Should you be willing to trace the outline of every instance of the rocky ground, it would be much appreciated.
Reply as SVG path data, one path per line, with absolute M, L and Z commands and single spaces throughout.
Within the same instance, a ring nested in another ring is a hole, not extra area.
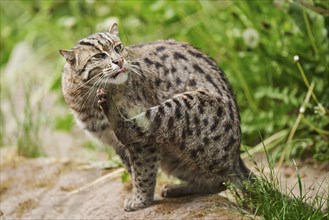
M 243 215 L 236 206 L 232 198 L 227 192 L 213 195 L 184 197 L 176 199 L 164 199 L 159 196 L 159 187 L 169 180 L 163 174 L 159 174 L 154 204 L 148 208 L 134 212 L 124 212 L 123 203 L 131 188 L 129 181 L 124 183 L 121 181 L 122 168 L 110 169 L 103 168 L 97 163 L 84 162 L 71 159 L 40 158 L 36 159 L 28 159 L 17 156 L 13 148 L 1 148 L 1 191 L 0 201 L 1 219 L 194 219 L 252 219 L 256 217 Z M 299 163 L 305 189 L 311 194 L 319 190 L 323 194 L 328 187 L 328 165 L 319 165 L 312 162 Z M 294 168 L 286 165 L 281 169 L 282 183 L 287 183 L 287 187 L 293 187 L 297 180 Z M 296 188 L 294 194 L 299 193 Z M 262 160 L 260 155 L 257 160 Z

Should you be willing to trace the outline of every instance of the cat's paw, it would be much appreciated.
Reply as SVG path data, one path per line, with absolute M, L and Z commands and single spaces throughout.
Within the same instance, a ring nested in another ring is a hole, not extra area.
M 99 108 L 100 107 L 104 113 L 107 113 L 109 109 L 109 106 L 108 95 L 105 89 L 101 88 L 97 90 L 97 95 Z
M 191 191 L 191 187 L 188 186 L 184 184 L 175 185 L 171 185 L 171 184 L 169 185 L 165 185 L 161 188 L 160 193 L 161 191 L 161 196 L 167 198 L 177 197 L 187 195 L 193 194 L 193 191 Z
M 138 198 L 132 197 L 134 198 L 127 198 L 125 201 L 124 206 L 124 210 L 128 212 L 134 211 L 148 207 L 152 202 L 152 200 L 146 201 L 141 201 L 143 200 Z
M 175 194 L 179 194 L 175 191 L 177 191 L 177 187 L 176 185 L 172 186 L 174 185 L 165 185 L 161 188 L 160 192 L 161 196 L 166 198 L 166 197 L 168 198 L 178 196 Z

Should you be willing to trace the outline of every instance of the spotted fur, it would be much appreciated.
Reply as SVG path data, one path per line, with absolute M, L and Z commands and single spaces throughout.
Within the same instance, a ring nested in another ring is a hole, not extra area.
M 132 176 L 133 188 L 132 197 L 125 202 L 125 211 L 131 211 L 146 207 L 152 203 L 157 171 L 159 167 L 165 172 L 184 181 L 183 185 L 164 186 L 160 194 L 165 197 L 172 197 L 181 195 L 219 192 L 224 189 L 223 183 L 229 181 L 239 183 L 248 176 L 250 171 L 246 168 L 239 156 L 239 149 L 241 140 L 240 121 L 238 109 L 232 89 L 224 74 L 209 57 L 186 43 L 171 41 L 162 41 L 123 47 L 119 38 L 117 25 L 115 23 L 108 32 L 95 34 L 81 40 L 70 50 L 60 50 L 67 62 L 64 67 L 62 79 L 63 94 L 65 99 L 82 128 L 95 136 L 105 143 L 113 146 L 125 164 Z

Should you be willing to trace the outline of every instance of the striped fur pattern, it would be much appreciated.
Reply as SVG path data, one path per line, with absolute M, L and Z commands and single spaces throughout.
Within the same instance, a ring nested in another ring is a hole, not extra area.
M 241 139 L 240 121 L 238 109 L 232 89 L 222 70 L 217 67 L 216 63 L 203 53 L 186 43 L 171 41 L 161 41 L 124 47 L 119 38 L 117 25 L 115 23 L 108 32 L 95 34 L 81 40 L 70 50 L 59 51 L 67 61 L 64 67 L 62 79 L 63 94 L 79 125 L 85 130 L 107 144 L 113 146 L 132 176 L 133 194 L 125 203 L 125 211 L 133 211 L 146 207 L 153 202 L 157 171 L 159 167 L 165 172 L 182 180 L 184 183 L 180 185 L 165 185 L 160 192 L 163 197 L 172 197 L 191 194 L 202 194 L 219 192 L 224 189 L 223 183 L 229 181 L 239 183 L 248 176 L 250 171 L 246 168 L 240 158 L 239 151 Z

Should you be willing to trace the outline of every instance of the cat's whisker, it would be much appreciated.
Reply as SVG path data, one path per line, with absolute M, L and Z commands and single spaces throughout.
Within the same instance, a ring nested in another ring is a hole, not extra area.
M 135 74 L 142 77 L 145 77 L 144 73 L 143 75 L 142 72 L 140 70 L 134 67 L 131 67 L 130 70 Z
M 86 105 L 86 103 L 93 105 L 95 104 L 96 95 L 95 95 L 97 90 L 98 89 L 102 86 L 100 85 L 107 85 L 107 82 L 104 83 L 103 81 L 105 80 L 102 80 L 109 77 L 109 75 L 110 75 L 116 71 L 117 70 L 111 70 L 113 71 L 108 71 L 105 75 L 104 71 L 103 71 L 89 79 L 85 84 L 98 77 L 96 80 L 88 90 L 80 99 L 82 102 L 82 106 Z M 89 100 L 89 99 L 91 95 L 93 96 L 93 100 Z M 99 88 L 96 89 L 96 86 L 97 87 Z M 78 87 L 81 88 L 82 86 Z
M 147 75 L 152 74 L 152 72 L 144 68 L 137 66 L 133 65 L 132 64 L 130 69 L 136 74 L 142 77 L 149 78 L 149 76 Z M 144 73 L 148 73 L 149 74 L 144 74 Z
M 96 75 L 84 82 L 83 80 L 81 83 L 80 85 L 79 83 L 79 86 L 75 88 L 72 92 L 74 92 L 74 93 L 79 90 L 84 86 L 85 86 L 90 82 L 101 75 L 102 73 L 101 71 L 100 73 Z
M 139 62 L 144 60 L 146 58 L 138 58 L 136 59 L 137 58 L 133 59 L 132 58 L 131 63 L 134 63 Z
M 93 85 L 88 92 L 88 96 L 86 97 L 85 102 L 89 101 L 90 105 L 93 106 L 94 104 L 94 100 L 96 99 L 97 85 L 101 83 L 101 78 L 99 78 Z M 91 96 L 92 100 L 89 100 Z
M 89 104 L 89 97 L 92 95 L 96 96 L 95 95 L 97 94 L 93 91 L 95 91 L 94 89 L 97 84 L 97 83 L 99 79 L 96 80 L 96 81 L 88 90 L 81 98 L 80 101 L 82 101 L 82 104 L 80 105 L 84 106 Z
M 96 97 L 96 93 L 97 89 L 96 88 L 100 83 L 101 85 L 102 79 L 103 76 L 104 78 L 104 74 L 102 73 L 100 74 L 98 74 L 99 78 L 97 79 L 96 80 L 88 90 L 84 96 L 82 98 L 84 99 L 82 105 L 85 105 L 86 103 L 91 104 L 89 103 L 93 104 L 94 102 L 95 101 L 89 102 L 90 95 L 91 96 L 92 96 L 94 100 Z
M 86 81 L 84 83 L 84 81 L 76 88 L 74 88 L 76 89 L 72 91 L 75 92 L 82 88 L 82 87 L 86 85 L 96 78 L 101 76 L 105 73 L 102 71 L 101 72 L 92 77 Z M 111 74 L 116 71 L 114 70 L 111 71 L 107 74 Z

